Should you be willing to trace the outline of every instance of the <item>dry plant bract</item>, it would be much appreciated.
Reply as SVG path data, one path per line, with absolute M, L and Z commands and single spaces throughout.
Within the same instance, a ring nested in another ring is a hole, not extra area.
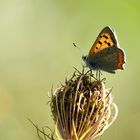
M 110 89 L 106 89 L 103 80 L 97 80 L 94 76 L 91 71 L 86 72 L 82 72 L 82 73 L 77 70 L 75 70 L 75 71 L 71 78 L 65 80 L 65 82 L 63 85 L 59 85 L 57 89 L 54 92 L 52 89 L 51 94 L 52 96 L 50 105 L 54 122 L 55 124 L 55 131 L 50 133 L 50 135 L 45 132 L 44 129 L 40 129 L 35 125 L 36 126 L 38 135 L 41 140 L 52 139 L 52 140 L 57 139 L 62 140 L 94 140 L 100 137 L 109 126 L 113 123 L 117 116 L 118 112 L 117 106 L 116 105 L 113 101 L 112 94 L 112 90 Z M 54 139 L 54 135 L 56 136 Z

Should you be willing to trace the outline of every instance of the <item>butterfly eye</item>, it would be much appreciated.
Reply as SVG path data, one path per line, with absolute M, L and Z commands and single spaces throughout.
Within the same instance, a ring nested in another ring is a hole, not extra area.
M 82 56 L 82 59 L 85 60 L 87 59 L 87 56 Z

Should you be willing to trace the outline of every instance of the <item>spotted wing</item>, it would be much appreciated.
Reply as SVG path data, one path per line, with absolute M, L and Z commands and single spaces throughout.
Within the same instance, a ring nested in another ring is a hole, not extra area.
M 100 33 L 97 38 L 95 42 L 92 46 L 89 52 L 88 56 L 89 58 L 96 54 L 97 53 L 103 50 L 104 49 L 115 46 L 117 47 L 118 43 L 117 44 L 117 39 L 114 32 L 113 32 L 109 26 L 106 26 Z

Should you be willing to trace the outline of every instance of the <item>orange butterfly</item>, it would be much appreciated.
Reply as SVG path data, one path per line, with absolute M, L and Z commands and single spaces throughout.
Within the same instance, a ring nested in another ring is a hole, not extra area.
M 125 63 L 124 58 L 124 52 L 119 46 L 116 35 L 115 34 L 109 26 L 106 26 L 100 33 L 97 38 L 95 42 L 91 48 L 88 55 L 86 56 L 82 56 L 82 58 L 86 64 L 90 69 L 94 69 L 101 70 L 112 73 L 115 73 L 115 70 L 120 69 L 124 70 L 123 69 L 123 64 Z

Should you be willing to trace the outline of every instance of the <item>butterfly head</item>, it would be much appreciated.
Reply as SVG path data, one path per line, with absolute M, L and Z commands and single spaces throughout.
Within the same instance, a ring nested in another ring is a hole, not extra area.
M 82 58 L 85 63 L 87 60 L 87 55 L 83 55 Z
M 84 66 L 91 68 L 88 57 L 88 55 L 83 55 L 82 58 L 86 65 Z

